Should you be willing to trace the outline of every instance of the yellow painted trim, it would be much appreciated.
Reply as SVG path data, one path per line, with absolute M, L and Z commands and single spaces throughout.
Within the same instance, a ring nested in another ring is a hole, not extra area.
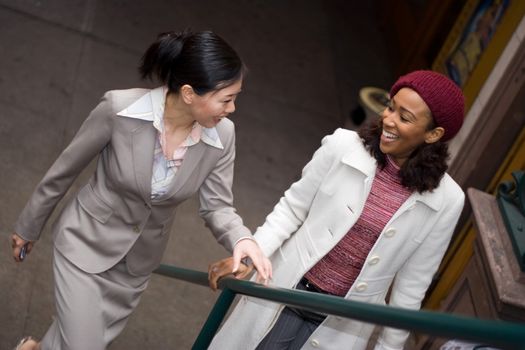
M 432 65 L 432 70 L 437 71 L 442 73 L 446 73 L 446 60 L 458 43 L 465 28 L 470 18 L 477 6 L 480 0 L 468 0 L 463 7 L 451 30 L 446 39 L 442 47 L 438 53 Z
M 465 96 L 465 111 L 468 111 L 493 68 L 510 39 L 519 23 L 525 14 L 525 1 L 519 0 L 510 1 L 510 2 L 495 32 L 470 75 L 468 80 L 464 84 L 462 88 Z M 456 46 L 471 16 L 477 7 L 479 0 L 468 0 L 462 10 L 437 56 L 432 65 L 432 69 L 446 74 L 446 68 L 445 63 L 448 57 Z
M 469 109 L 513 34 L 520 21 L 525 15 L 525 1 L 513 0 L 509 5 L 492 38 L 463 88 L 465 96 L 466 112 Z M 441 303 L 447 296 L 463 272 L 474 251 L 473 245 L 476 234 L 470 218 L 455 238 L 448 250 L 439 269 L 440 279 L 424 303 L 424 309 L 438 309 Z M 494 194 L 500 181 L 511 180 L 511 172 L 517 169 L 525 169 L 525 128 L 518 137 L 494 176 L 486 191 Z M 479 0 L 468 0 L 461 12 L 443 46 L 436 58 L 432 67 L 436 71 L 445 72 L 445 60 L 460 38 L 466 24 L 478 4 Z
M 465 109 L 468 110 L 475 100 L 487 78 L 516 29 L 519 23 L 525 14 L 525 1 L 521 0 L 513 0 L 509 5 L 504 14 L 502 19 L 489 43 L 483 52 L 477 64 L 463 87 L 463 91 L 465 96 Z

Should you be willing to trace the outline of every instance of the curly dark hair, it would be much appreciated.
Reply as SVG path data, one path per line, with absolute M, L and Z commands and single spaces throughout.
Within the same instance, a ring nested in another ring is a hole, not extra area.
M 448 168 L 447 161 L 449 157 L 448 146 L 445 142 L 439 141 L 429 144 L 423 144 L 413 151 L 407 160 L 401 167 L 400 172 L 401 180 L 401 184 L 408 189 L 422 193 L 426 191 L 431 191 L 439 185 L 440 181 Z M 371 122 L 360 128 L 358 133 L 362 140 L 365 147 L 376 160 L 382 170 L 386 165 L 386 156 L 380 149 L 380 138 L 382 131 L 382 120 L 376 122 Z

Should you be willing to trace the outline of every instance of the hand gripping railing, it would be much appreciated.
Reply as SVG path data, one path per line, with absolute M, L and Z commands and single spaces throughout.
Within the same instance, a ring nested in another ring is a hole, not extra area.
M 219 286 L 223 291 L 217 300 L 192 348 L 194 350 L 206 349 L 214 336 L 237 293 L 272 301 L 301 308 L 305 308 L 319 312 L 386 326 L 424 333 L 450 339 L 462 339 L 514 350 L 525 350 L 525 325 L 501 321 L 485 320 L 430 311 L 417 311 L 352 301 L 339 297 L 290 289 L 267 287 L 252 282 L 228 278 L 224 278 L 219 281 Z M 155 272 L 162 275 L 205 286 L 209 285 L 207 273 L 162 264 Z

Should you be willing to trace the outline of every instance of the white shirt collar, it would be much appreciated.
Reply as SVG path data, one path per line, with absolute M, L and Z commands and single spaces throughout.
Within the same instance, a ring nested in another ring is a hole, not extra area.
M 161 131 L 163 126 L 162 120 L 163 120 L 164 109 L 167 92 L 167 87 L 163 86 L 151 90 L 118 113 L 119 116 L 144 120 L 153 122 L 154 126 L 157 130 Z M 209 145 L 220 149 L 224 149 L 218 133 L 215 127 L 211 128 L 202 127 L 202 131 L 201 140 Z

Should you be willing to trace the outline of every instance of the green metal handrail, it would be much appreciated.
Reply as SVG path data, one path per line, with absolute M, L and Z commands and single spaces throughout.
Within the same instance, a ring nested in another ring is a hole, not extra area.
M 345 317 L 376 324 L 419 332 L 441 337 L 473 341 L 514 350 L 525 350 L 525 325 L 521 324 L 501 321 L 485 320 L 436 312 L 421 310 L 417 311 L 353 301 L 339 297 L 290 289 L 267 287 L 253 282 L 228 278 L 224 278 L 219 281 L 219 288 L 224 289 L 209 315 L 207 320 L 191 349 L 206 349 L 211 341 L 233 301 L 236 293 L 273 301 L 284 304 L 328 314 Z M 206 286 L 208 285 L 208 274 L 168 265 L 161 265 L 155 272 L 159 274 Z

